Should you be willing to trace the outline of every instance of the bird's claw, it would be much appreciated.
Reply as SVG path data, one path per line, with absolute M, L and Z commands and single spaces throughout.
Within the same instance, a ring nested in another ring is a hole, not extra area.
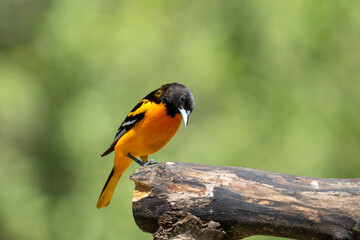
M 154 164 L 158 164 L 154 159 L 150 159 L 150 160 L 146 162 L 143 166 L 153 165 Z
M 127 154 L 126 156 L 131 159 L 135 162 L 139 164 L 141 166 L 146 166 L 154 164 L 159 164 L 153 159 L 148 160 L 150 161 L 144 162 L 138 159 L 130 154 Z

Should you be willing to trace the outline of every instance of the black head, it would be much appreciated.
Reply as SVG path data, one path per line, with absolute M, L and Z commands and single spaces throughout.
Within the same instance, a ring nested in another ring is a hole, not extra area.
M 186 127 L 189 116 L 192 111 L 194 107 L 194 99 L 192 94 L 190 90 L 185 86 L 181 84 L 175 83 L 167 84 L 162 86 L 162 87 L 155 91 L 155 95 L 158 93 L 161 101 L 166 107 L 169 115 L 174 117 L 176 113 L 180 113 L 182 116 Z

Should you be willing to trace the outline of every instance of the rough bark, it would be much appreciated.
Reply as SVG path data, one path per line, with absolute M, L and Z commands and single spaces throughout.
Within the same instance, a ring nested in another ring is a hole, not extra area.
M 329 179 L 313 178 L 290 175 L 239 167 L 221 167 L 179 162 L 168 162 L 140 168 L 129 178 L 135 182 L 135 188 L 133 200 L 133 212 L 136 223 L 143 231 L 152 233 L 155 239 L 240 239 L 254 235 L 267 235 L 297 239 L 360 239 L 360 179 Z

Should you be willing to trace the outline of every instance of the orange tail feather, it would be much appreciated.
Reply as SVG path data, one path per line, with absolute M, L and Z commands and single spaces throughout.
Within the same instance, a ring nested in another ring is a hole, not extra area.
M 129 167 L 132 162 L 133 161 L 129 158 L 125 156 L 121 155 L 120 156 L 115 154 L 115 159 L 114 163 L 115 167 L 112 170 L 104 187 L 101 193 L 97 203 L 97 208 L 100 209 L 100 208 L 108 206 L 111 201 L 114 191 L 119 180 L 123 172 Z
M 114 174 L 114 168 L 113 168 L 103 189 L 97 203 L 97 208 L 100 209 L 100 208 L 108 206 L 111 201 L 114 191 L 119 180 L 121 176 L 122 175 L 116 176 Z

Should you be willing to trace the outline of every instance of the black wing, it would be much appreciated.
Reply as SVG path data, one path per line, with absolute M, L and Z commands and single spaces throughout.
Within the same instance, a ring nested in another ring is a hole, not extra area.
M 148 99 L 144 99 L 138 103 L 132 110 L 120 126 L 116 133 L 113 141 L 109 148 L 101 155 L 101 157 L 105 156 L 113 151 L 116 144 L 119 139 L 125 134 L 137 123 L 141 121 L 144 117 L 147 110 L 151 104 L 151 103 Z

